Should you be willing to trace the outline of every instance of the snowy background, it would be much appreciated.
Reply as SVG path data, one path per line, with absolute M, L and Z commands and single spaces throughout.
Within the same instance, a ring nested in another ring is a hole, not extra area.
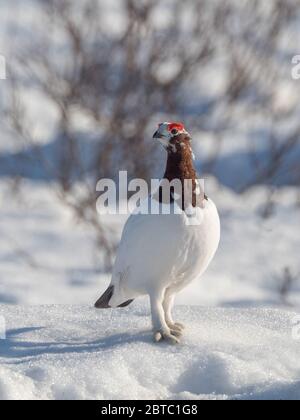
M 197 49 L 200 33 L 185 33 L 192 9 L 190 1 L 180 16 L 182 39 L 165 38 L 171 52 L 161 56 L 160 80 L 174 77 L 168 88 L 155 82 L 153 99 L 146 89 L 149 75 L 139 73 L 146 59 L 142 55 L 136 69 L 129 65 L 129 72 L 136 72 L 137 88 L 129 85 L 124 110 L 113 113 L 115 89 L 96 92 L 107 106 L 97 110 L 89 83 L 102 83 L 100 79 L 88 81 L 82 93 L 78 87 L 70 92 L 66 86 L 75 86 L 78 75 L 69 70 L 81 68 L 80 47 L 73 62 L 62 27 L 76 34 L 72 22 L 85 29 L 84 22 L 78 21 L 81 9 L 74 14 L 67 6 L 61 15 L 70 19 L 55 27 L 57 12 L 42 7 L 55 7 L 56 1 L 28 1 L 25 9 L 18 0 L 0 0 L 0 52 L 7 60 L 8 79 L 0 81 L 1 129 L 0 156 L 0 310 L 7 323 L 7 340 L 0 340 L 0 399 L 155 398 L 208 398 L 213 399 L 300 398 L 300 342 L 293 338 L 292 329 L 300 309 L 299 223 L 300 219 L 299 123 L 300 83 L 291 78 L 291 57 L 297 53 L 300 37 L 296 1 L 261 2 L 249 12 L 248 2 L 229 1 L 217 12 L 229 19 L 219 33 L 209 27 L 213 20 L 217 26 L 216 9 L 221 2 L 198 1 L 206 36 L 216 41 L 204 62 L 195 62 L 181 77 L 173 48 Z M 222 223 L 222 238 L 219 251 L 207 273 L 178 296 L 177 316 L 189 326 L 181 347 L 155 346 L 151 343 L 149 309 L 144 299 L 121 311 L 98 312 L 91 307 L 110 281 L 110 264 L 127 216 L 107 216 L 95 221 L 95 180 L 104 175 L 116 176 L 118 170 L 128 168 L 132 175 L 145 173 L 145 178 L 162 176 L 165 155 L 150 137 L 158 121 L 182 118 L 193 137 L 197 168 L 206 177 L 206 192 L 217 203 Z M 122 38 L 128 16 L 137 23 L 150 2 L 103 1 L 101 11 L 103 44 L 95 39 L 87 57 L 116 43 L 125 49 L 127 38 Z M 159 39 L 169 22 L 170 1 L 161 1 L 152 13 Z M 93 64 L 100 73 L 111 60 L 123 65 L 118 50 L 112 58 L 106 56 Z M 117 140 L 111 159 L 104 140 L 109 133 L 113 139 L 126 138 L 122 145 Z M 151 47 L 151 33 L 144 23 L 142 46 Z M 129 38 L 134 52 L 140 51 L 132 32 Z M 110 133 L 115 118 L 125 126 Z M 93 158 L 98 152 L 100 169 L 98 173 Z M 170 106 L 164 102 L 170 95 L 177 98 Z M 105 168 L 101 156 L 113 164 Z M 31 71 L 38 74 L 42 80 L 33 77 Z M 119 85 L 112 77 L 111 86 Z M 144 145 L 133 142 L 131 135 Z M 279 8 L 272 11 L 271 2 Z M 84 215 L 81 207 L 90 209 Z M 77 156 L 70 144 L 77 147 Z

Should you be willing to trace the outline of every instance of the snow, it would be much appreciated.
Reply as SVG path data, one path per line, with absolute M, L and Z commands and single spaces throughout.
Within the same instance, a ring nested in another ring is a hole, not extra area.
M 300 398 L 299 361 L 300 342 L 292 339 L 292 322 L 297 314 L 285 310 L 269 309 L 224 309 L 181 306 L 176 308 L 176 318 L 188 325 L 181 345 L 156 344 L 152 342 L 148 306 L 143 302 L 124 309 L 99 311 L 88 306 L 62 305 L 36 306 L 3 306 L 0 314 L 5 317 L 7 325 L 7 340 L 0 342 L 0 399 L 197 399 L 231 399 Z

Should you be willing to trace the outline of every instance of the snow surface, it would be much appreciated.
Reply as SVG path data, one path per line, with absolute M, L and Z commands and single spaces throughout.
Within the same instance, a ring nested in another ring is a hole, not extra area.
M 176 308 L 176 318 L 188 325 L 181 345 L 156 344 L 152 342 L 148 309 L 144 304 L 134 304 L 126 309 L 98 311 L 87 306 L 5 306 L 1 308 L 1 315 L 5 316 L 7 325 L 7 340 L 0 342 L 0 399 L 188 399 L 300 399 L 300 342 L 292 339 L 292 323 L 296 313 L 274 309 L 210 309 L 182 306 Z

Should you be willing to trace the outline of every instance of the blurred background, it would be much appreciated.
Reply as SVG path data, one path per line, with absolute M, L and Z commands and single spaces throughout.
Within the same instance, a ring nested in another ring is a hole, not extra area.
M 147 179 L 161 177 L 164 171 L 165 153 L 151 137 L 159 121 L 181 120 L 192 135 L 198 173 L 206 179 L 206 192 L 217 204 L 222 218 L 222 240 L 218 254 L 208 273 L 182 293 L 179 302 L 203 305 L 280 305 L 300 307 L 299 221 L 300 215 L 300 81 L 292 78 L 292 57 L 300 53 L 300 0 L 25 0 L 0 0 L 0 54 L 5 57 L 7 78 L 0 81 L 1 132 L 0 151 L 0 303 L 13 304 L 72 303 L 92 304 L 109 281 L 111 265 L 126 216 L 99 216 L 96 212 L 96 182 L 103 177 L 117 179 L 119 170 L 127 170 L 130 177 Z

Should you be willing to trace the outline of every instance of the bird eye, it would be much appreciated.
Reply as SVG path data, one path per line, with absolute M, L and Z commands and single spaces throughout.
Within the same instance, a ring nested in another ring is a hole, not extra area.
M 178 132 L 178 130 L 174 128 L 174 129 L 171 130 L 171 134 L 174 135 L 176 135 Z

